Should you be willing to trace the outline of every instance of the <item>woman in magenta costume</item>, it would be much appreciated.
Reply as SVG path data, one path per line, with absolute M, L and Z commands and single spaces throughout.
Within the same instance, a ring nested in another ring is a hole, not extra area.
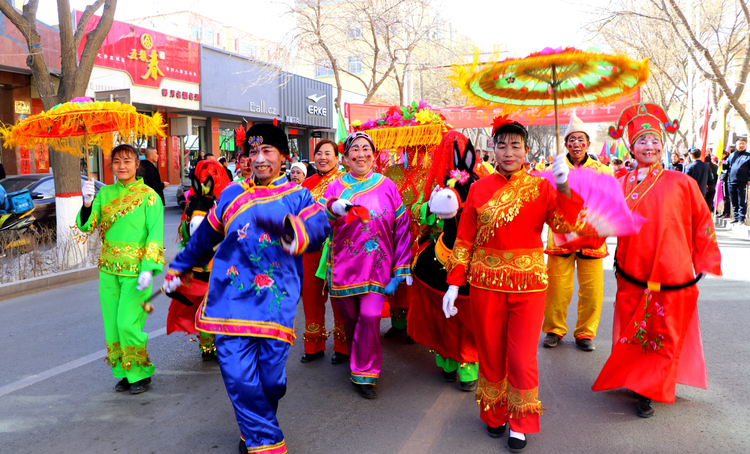
M 330 183 L 324 195 L 327 202 L 327 215 L 332 228 L 327 259 L 327 283 L 332 300 L 338 307 L 344 326 L 350 354 L 351 380 L 363 398 L 372 399 L 376 397 L 374 387 L 381 371 L 382 355 L 379 338 L 381 314 L 385 295 L 391 295 L 402 281 L 411 286 L 409 218 L 395 183 L 382 175 L 372 172 L 375 150 L 372 140 L 366 133 L 355 132 L 345 140 L 344 153 L 350 164 L 351 171 Z M 357 219 L 349 211 L 358 206 L 369 212 L 369 221 Z

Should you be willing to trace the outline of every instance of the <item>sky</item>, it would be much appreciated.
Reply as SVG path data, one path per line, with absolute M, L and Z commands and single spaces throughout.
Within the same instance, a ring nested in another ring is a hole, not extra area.
M 608 0 L 522 0 L 518 1 L 496 0 L 441 0 L 443 5 L 444 16 L 450 20 L 459 32 L 468 36 L 476 43 L 489 47 L 495 44 L 502 44 L 514 56 L 521 57 L 545 47 L 573 46 L 586 48 L 591 44 L 586 42 L 587 35 L 582 26 L 594 16 L 592 4 L 605 5 Z M 129 20 L 142 17 L 186 10 L 190 10 L 255 34 L 263 38 L 278 42 L 285 41 L 294 25 L 293 19 L 284 13 L 290 0 L 119 0 L 115 16 L 116 20 Z M 56 0 L 40 0 L 38 18 L 44 22 L 53 25 L 58 23 L 57 16 Z M 83 10 L 92 0 L 70 0 L 71 8 Z

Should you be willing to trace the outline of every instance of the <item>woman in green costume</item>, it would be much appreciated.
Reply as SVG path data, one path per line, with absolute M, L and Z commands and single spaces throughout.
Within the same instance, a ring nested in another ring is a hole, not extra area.
M 99 226 L 102 239 L 102 246 L 99 262 L 99 289 L 107 351 L 107 361 L 112 367 L 114 376 L 121 379 L 114 388 L 119 392 L 130 390 L 131 394 L 138 394 L 147 390 L 155 369 L 147 354 L 147 335 L 143 330 L 147 314 L 141 305 L 151 293 L 152 276 L 161 272 L 164 263 L 163 248 L 163 206 L 157 194 L 137 177 L 138 155 L 134 148 L 129 145 L 120 145 L 111 152 L 111 169 L 119 181 L 115 184 L 102 187 L 97 196 L 93 181 L 88 181 L 83 184 L 82 192 L 84 204 L 77 217 L 77 226 L 83 233 L 90 233 Z

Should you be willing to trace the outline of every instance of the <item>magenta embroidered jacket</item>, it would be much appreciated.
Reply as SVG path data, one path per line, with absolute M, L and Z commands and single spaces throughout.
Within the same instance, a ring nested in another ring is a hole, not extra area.
M 343 175 L 329 184 L 323 198 L 328 201 L 328 207 L 339 198 L 347 199 L 353 204 L 362 206 L 369 210 L 370 221 L 364 225 L 357 219 L 349 224 L 327 209 L 328 220 L 331 224 L 330 240 L 327 257 L 327 283 L 331 297 L 341 297 L 372 292 L 384 294 L 384 290 L 393 276 L 407 276 L 411 274 L 411 256 L 410 249 L 409 218 L 395 183 L 380 174 L 371 172 L 365 177 L 359 178 L 350 173 Z
M 207 260 L 215 245 L 219 244 L 214 257 L 207 295 L 196 314 L 196 326 L 200 331 L 218 334 L 276 338 L 293 344 L 294 337 L 293 325 L 301 287 L 301 253 L 319 250 L 330 230 L 323 206 L 314 200 L 308 190 L 288 181 L 282 176 L 267 186 L 257 186 L 249 179 L 226 188 L 203 222 L 191 237 L 186 247 L 170 264 L 170 269 L 185 272 Z M 291 223 L 296 241 L 296 246 L 291 255 L 282 249 L 278 232 L 268 231 L 257 226 L 259 219 L 265 219 L 261 225 L 276 224 L 283 227 L 285 219 Z

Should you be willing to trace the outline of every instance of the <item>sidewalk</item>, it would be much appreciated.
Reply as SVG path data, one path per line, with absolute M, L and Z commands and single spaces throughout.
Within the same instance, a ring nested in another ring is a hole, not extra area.
M 171 184 L 164 189 L 165 203 L 165 210 L 175 210 L 182 211 L 182 208 L 177 204 L 177 200 L 176 195 L 177 195 L 177 191 L 180 186 L 179 184 Z

